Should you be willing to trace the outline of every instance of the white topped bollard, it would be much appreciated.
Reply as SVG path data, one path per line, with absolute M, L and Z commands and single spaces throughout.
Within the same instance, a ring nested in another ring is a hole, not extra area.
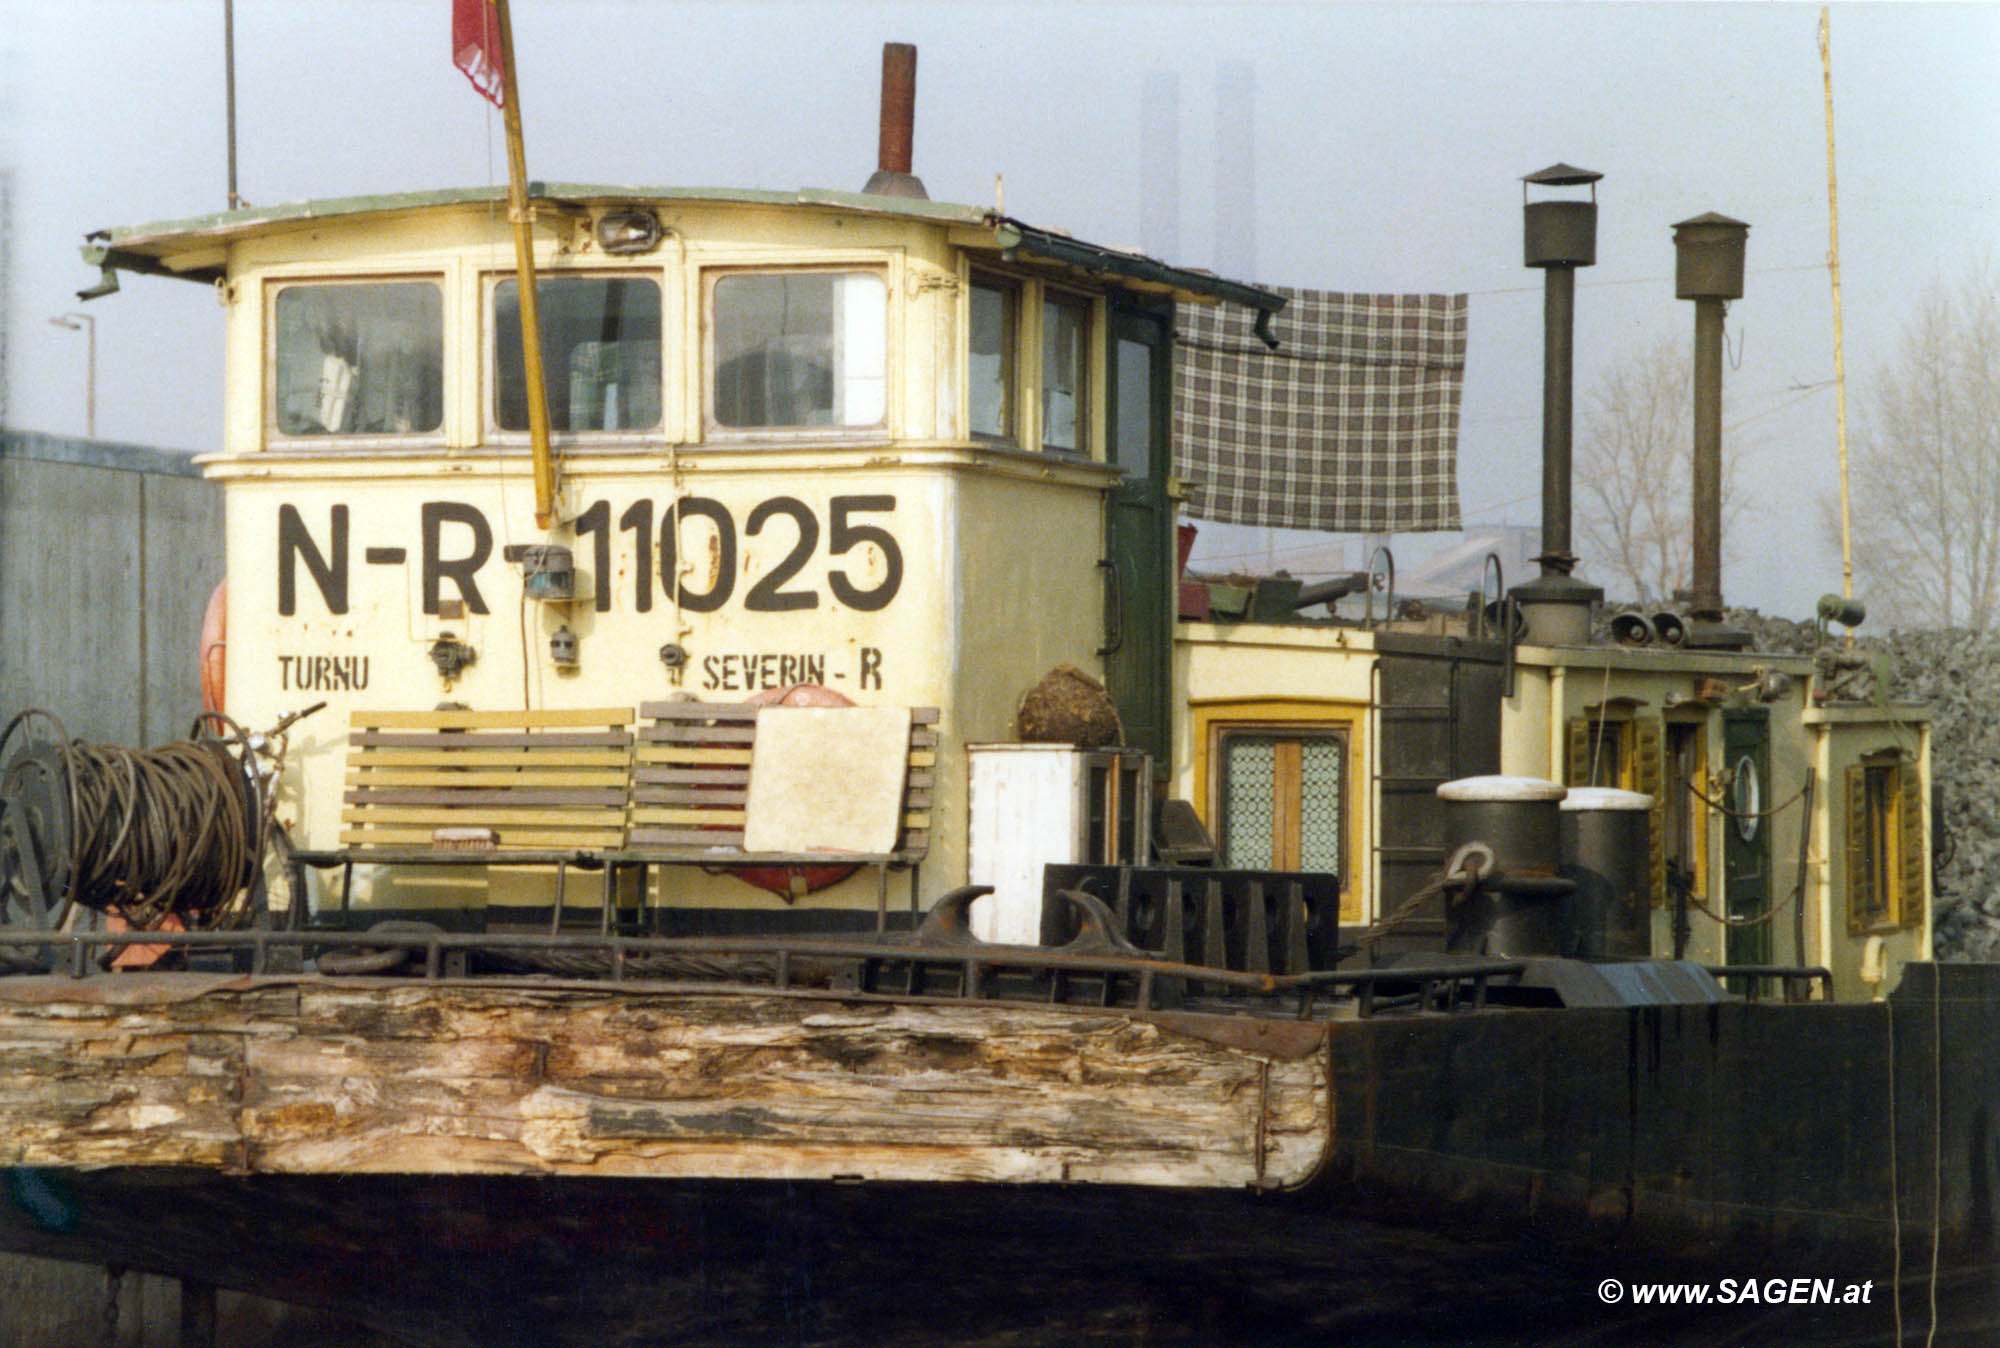
M 1579 940 L 1578 958 L 1644 959 L 1651 956 L 1650 878 L 1652 866 L 1647 824 L 1656 799 L 1643 793 L 1604 787 L 1573 787 L 1561 803 L 1560 836 L 1563 873 L 1577 883 L 1570 907 Z
M 1462 886 L 1445 904 L 1449 923 L 1448 950 L 1504 957 L 1546 957 L 1564 954 L 1563 899 L 1574 887 L 1560 875 L 1559 805 L 1567 793 L 1562 784 L 1538 778 L 1496 775 L 1456 779 L 1436 788 L 1445 812 L 1445 840 L 1448 850 L 1472 843 L 1482 843 L 1492 854 L 1491 872 L 1469 891 Z

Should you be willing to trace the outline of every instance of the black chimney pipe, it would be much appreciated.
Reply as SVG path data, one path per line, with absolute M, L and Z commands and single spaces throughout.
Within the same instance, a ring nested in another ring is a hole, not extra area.
M 1696 308 L 1693 390 L 1692 546 L 1690 588 L 1685 594 L 1691 619 L 1686 645 L 1697 648 L 1739 649 L 1749 644 L 1749 634 L 1724 628 L 1721 583 L 1721 409 L 1725 303 L 1743 295 L 1745 246 L 1749 225 L 1712 212 L 1675 224 L 1676 298 L 1695 300 Z
M 1529 642 L 1546 645 L 1581 645 L 1589 641 L 1591 606 L 1603 598 L 1602 590 L 1572 577 L 1578 560 L 1572 550 L 1573 369 L 1575 268 L 1594 264 L 1596 221 L 1595 184 L 1602 174 L 1559 163 L 1524 178 L 1524 263 L 1545 271 L 1542 536 L 1538 578 L 1511 591 L 1521 607 Z M 1591 199 L 1526 200 L 1529 185 L 1545 188 L 1591 186 Z

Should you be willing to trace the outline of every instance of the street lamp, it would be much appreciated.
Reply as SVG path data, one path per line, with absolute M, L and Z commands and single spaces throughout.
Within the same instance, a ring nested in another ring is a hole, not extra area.
M 74 331 L 83 330 L 87 335 L 86 430 L 87 438 L 95 439 L 95 418 L 96 354 L 94 316 L 80 313 L 69 313 L 48 318 L 52 325 Z

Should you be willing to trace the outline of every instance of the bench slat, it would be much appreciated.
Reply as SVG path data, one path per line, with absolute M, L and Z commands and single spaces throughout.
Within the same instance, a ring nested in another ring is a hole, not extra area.
M 485 787 L 623 787 L 629 774 L 619 769 L 531 769 L 493 770 L 356 769 L 350 768 L 345 783 L 350 787 L 386 786 L 443 788 L 452 786 Z
M 427 805 L 445 807 L 503 805 L 546 806 L 622 806 L 627 798 L 623 787 L 585 788 L 533 788 L 512 790 L 497 788 L 453 788 L 369 787 L 349 790 L 343 794 L 343 803 L 349 805 Z
M 765 704 L 748 704 L 706 703 L 684 700 L 643 702 L 638 709 L 641 720 L 753 719 Z M 910 707 L 909 711 L 913 725 L 933 725 L 939 720 L 939 709 L 934 707 Z
M 355 729 L 519 729 L 523 728 L 630 725 L 634 718 L 631 708 L 595 708 L 485 711 L 465 710 L 442 711 L 355 709 L 350 713 L 350 725 Z
M 747 787 L 740 782 L 726 785 L 680 786 L 635 786 L 629 799 L 636 804 L 728 805 L 741 806 L 747 802 Z
M 642 764 L 679 763 L 722 764 L 739 765 L 747 773 L 751 760 L 751 747 L 655 746 L 642 743 L 635 750 L 635 760 Z
M 659 844 L 679 844 L 712 847 L 723 853 L 719 860 L 728 860 L 726 853 L 730 850 L 740 851 L 742 832 L 740 828 L 710 830 L 658 827 L 635 827 L 629 833 L 630 842 L 636 845 Z
M 587 849 L 616 848 L 622 844 L 624 830 L 617 828 L 559 830 L 544 828 L 524 828 L 505 831 L 501 836 L 495 851 L 525 847 L 539 848 L 568 847 Z M 362 829 L 343 829 L 339 836 L 341 843 L 352 846 L 412 845 L 427 846 L 435 844 L 433 829 L 385 826 Z M 439 849 L 451 851 L 478 851 L 486 849 Z
M 754 721 L 746 721 L 741 723 L 710 725 L 698 725 L 683 723 L 665 723 L 644 727 L 639 733 L 639 743 L 646 744 L 749 744 L 754 741 L 755 731 Z
M 462 767 L 607 767 L 621 770 L 630 762 L 628 752 L 621 748 L 578 748 L 552 747 L 547 749 L 441 748 L 426 749 L 380 748 L 366 754 L 360 760 L 363 766 L 403 767 L 409 766 Z
M 628 730 L 582 731 L 536 731 L 502 732 L 467 730 L 438 730 L 434 731 L 353 731 L 347 736 L 350 747 L 391 748 L 534 748 L 623 747 L 632 744 L 632 732 Z
M 624 820 L 623 807 L 550 809 L 527 806 L 489 806 L 441 813 L 436 807 L 362 804 L 343 810 L 343 822 L 362 825 L 378 822 L 394 824 L 426 824 L 435 827 L 464 827 L 489 826 L 503 829 L 508 824 L 615 828 Z

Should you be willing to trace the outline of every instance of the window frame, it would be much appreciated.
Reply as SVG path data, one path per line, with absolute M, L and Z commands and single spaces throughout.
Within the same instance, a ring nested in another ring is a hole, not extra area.
M 732 445 L 769 440 L 797 443 L 875 443 L 891 437 L 898 421 L 899 341 L 894 316 L 897 291 L 896 276 L 888 260 L 879 256 L 807 262 L 773 261 L 747 261 L 702 265 L 698 270 L 701 360 L 697 376 L 702 441 Z M 882 338 L 883 346 L 883 413 L 880 421 L 863 425 L 796 426 L 732 426 L 721 423 L 716 414 L 716 342 L 715 297 L 719 282 L 737 276 L 802 274 L 871 275 L 883 286 Z
M 1024 401 L 1029 388 L 1023 360 L 1031 285 L 1022 277 L 974 266 L 968 272 L 966 281 L 965 338 L 964 355 L 966 372 L 965 427 L 967 437 L 979 443 L 1017 448 L 1024 444 Z M 994 290 L 1003 296 L 1012 320 L 1011 349 L 1008 353 L 1007 387 L 1002 397 L 1006 427 L 999 433 L 980 431 L 973 426 L 972 323 L 972 295 L 979 289 Z
M 1881 935 L 1909 930 L 1921 916 L 1925 890 L 1922 868 L 1928 865 L 1923 829 L 1923 810 L 1917 761 L 1897 748 L 1860 755 L 1848 768 L 1846 835 L 1847 873 L 1845 877 L 1847 929 L 1850 935 Z M 1877 781 L 1885 783 L 1879 792 L 1873 788 Z
M 658 268 L 615 267 L 555 267 L 539 266 L 536 275 L 538 292 L 548 282 L 570 280 L 648 280 L 658 288 L 660 305 L 660 418 L 654 426 L 642 429 L 600 430 L 551 430 L 551 443 L 566 445 L 578 444 L 629 445 L 672 438 L 672 386 L 678 365 L 671 357 L 675 334 L 666 275 Z M 480 341 L 478 386 L 479 422 L 485 444 L 517 448 L 531 444 L 532 434 L 528 428 L 502 428 L 498 418 L 499 393 L 497 297 L 501 284 L 519 281 L 516 270 L 503 268 L 480 271 L 478 280 Z M 544 381 L 554 376 L 545 368 Z
M 1090 461 L 1099 457 L 1096 445 L 1096 389 L 1102 333 L 1099 298 L 1091 294 L 1044 282 L 1038 286 L 1034 329 L 1036 382 L 1034 387 L 1036 414 L 1035 438 L 1038 451 L 1073 461 Z M 1049 400 L 1050 386 L 1048 356 L 1049 314 L 1052 307 L 1075 307 L 1081 314 L 1076 397 L 1077 446 L 1052 445 L 1049 438 Z
M 385 448 L 427 448 L 446 444 L 458 379 L 452 356 L 453 294 L 447 269 L 401 268 L 386 272 L 305 272 L 265 276 L 261 297 L 260 423 L 265 447 L 312 453 L 369 452 Z M 435 288 L 439 301 L 439 421 L 434 429 L 405 432 L 333 432 L 303 435 L 283 430 L 278 417 L 278 302 L 285 290 L 302 287 L 353 287 L 427 283 Z
M 1357 703 L 1267 700 L 1210 702 L 1193 704 L 1194 796 L 1205 827 L 1216 843 L 1219 864 L 1229 846 L 1223 825 L 1226 815 L 1224 739 L 1232 733 L 1337 739 L 1341 746 L 1341 816 L 1339 844 L 1339 922 L 1357 923 L 1365 920 L 1365 895 L 1372 890 L 1372 877 L 1363 873 L 1368 870 L 1366 777 L 1370 750 L 1367 707 Z

